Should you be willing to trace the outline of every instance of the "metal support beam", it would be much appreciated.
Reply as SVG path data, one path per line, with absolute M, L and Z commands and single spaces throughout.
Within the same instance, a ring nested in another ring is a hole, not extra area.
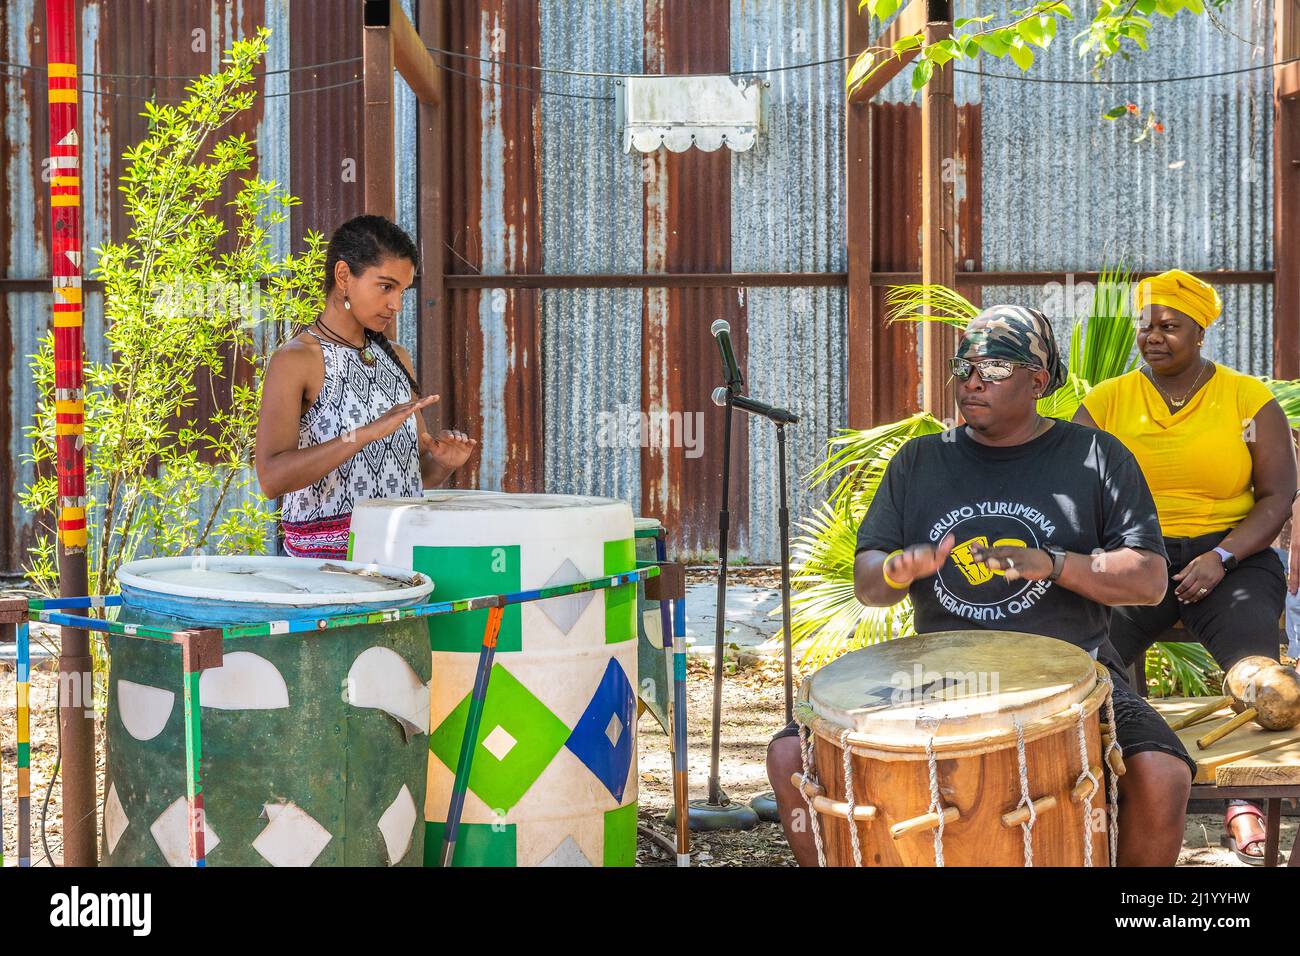
M 450 385 L 452 345 L 446 277 L 449 228 L 447 166 L 449 125 L 446 99 L 440 98 L 434 102 L 421 101 L 418 110 L 418 192 L 419 198 L 418 238 L 421 260 L 418 314 L 420 318 L 417 357 L 419 380 L 425 395 L 440 394 L 441 400 L 423 413 L 434 433 L 453 422 L 455 413 Z M 447 6 L 445 0 L 419 0 L 417 15 L 423 39 L 432 47 L 447 48 Z
M 955 215 L 957 116 L 953 96 L 953 71 L 947 67 L 936 69 L 922 95 L 922 282 L 955 288 L 956 268 Z M 946 365 L 953 352 L 955 341 L 954 330 L 940 323 L 922 323 L 922 407 L 939 419 L 955 419 L 955 408 L 948 389 Z M 929 21 L 925 28 L 925 44 L 933 44 L 952 36 L 951 19 Z
M 1289 379 L 1300 376 L 1300 72 L 1300 62 L 1274 69 L 1274 229 L 1273 246 L 1275 277 L 1274 288 L 1274 351 L 1273 376 Z M 1300 57 L 1300 0 L 1274 0 L 1275 62 Z
M 866 428 L 872 423 L 874 403 L 872 397 L 874 370 L 882 344 L 874 329 L 872 281 L 872 212 L 871 125 L 870 102 L 859 97 L 846 105 L 846 163 L 847 325 L 847 425 L 856 428 Z M 857 0 L 844 0 L 846 53 L 861 49 L 867 44 L 867 19 L 859 13 Z M 912 0 L 909 11 L 921 1 Z
M 923 32 L 926 26 L 927 10 L 926 0 L 911 0 L 908 4 L 895 18 L 874 45 L 887 48 L 900 39 Z M 918 49 L 891 56 L 867 81 L 856 88 L 850 95 L 850 104 L 866 104 L 911 62 L 916 59 Z M 849 2 L 846 6 L 846 16 L 862 23 L 861 43 L 849 41 L 847 53 L 863 50 L 867 45 L 866 28 L 867 19 L 865 14 L 858 14 L 858 3 Z M 850 31 L 846 29 L 845 36 L 851 37 Z
M 386 24 L 371 26 L 369 22 L 372 8 L 387 6 L 383 3 L 378 4 L 367 2 L 365 6 L 366 22 L 363 32 L 363 82 L 364 98 L 363 121 L 363 165 L 365 210 L 367 214 L 382 215 L 392 220 L 395 216 L 393 85 L 393 58 L 391 30 Z

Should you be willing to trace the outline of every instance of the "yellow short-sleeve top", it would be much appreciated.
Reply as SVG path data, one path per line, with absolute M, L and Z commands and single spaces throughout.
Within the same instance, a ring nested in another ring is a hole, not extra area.
M 1183 407 L 1172 413 L 1148 377 L 1139 369 L 1099 384 L 1087 394 L 1082 404 L 1100 428 L 1116 436 L 1135 455 L 1153 495 L 1163 534 L 1168 537 L 1193 537 L 1234 527 L 1241 522 L 1254 505 L 1252 460 L 1247 440 L 1254 437 L 1250 422 L 1273 395 L 1260 380 L 1217 364 L 1209 380 Z

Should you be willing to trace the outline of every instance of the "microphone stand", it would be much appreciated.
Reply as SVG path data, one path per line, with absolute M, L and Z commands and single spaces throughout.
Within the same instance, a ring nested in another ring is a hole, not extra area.
M 789 541 L 789 517 L 787 484 L 785 423 L 776 422 L 778 449 L 780 493 L 778 516 L 781 556 L 781 581 L 783 620 L 785 719 L 787 724 L 793 720 L 793 679 L 791 635 L 792 620 L 791 605 Z M 779 822 L 780 818 L 774 793 L 769 791 L 752 798 L 750 805 L 760 819 L 771 822 Z
M 711 751 L 707 801 L 691 801 L 688 808 L 688 822 L 692 830 L 709 831 L 737 829 L 749 830 L 758 824 L 758 816 L 749 806 L 731 801 L 720 785 L 720 731 L 722 680 L 724 657 L 725 603 L 729 539 L 729 516 L 730 452 L 733 415 L 733 400 L 737 382 L 728 382 L 725 415 L 721 505 L 719 515 L 719 546 L 720 564 L 717 590 Z

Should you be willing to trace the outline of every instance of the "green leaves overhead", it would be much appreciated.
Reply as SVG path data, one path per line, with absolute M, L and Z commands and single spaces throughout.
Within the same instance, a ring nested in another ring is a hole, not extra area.
M 1056 39 L 1061 22 L 1075 19 L 1068 3 L 1047 0 L 1009 11 L 1007 20 L 995 23 L 995 15 L 954 18 L 951 35 L 927 44 L 920 31 L 903 37 L 886 46 L 872 46 L 855 60 L 845 83 L 851 94 L 874 72 L 901 58 L 917 58 L 911 77 L 912 90 L 920 90 L 933 78 L 935 71 L 955 60 L 973 61 L 983 54 L 999 59 L 1010 59 L 1023 72 L 1029 70 L 1035 59 L 1034 48 L 1045 49 Z M 1100 0 L 1090 22 L 1074 36 L 1079 56 L 1092 55 L 1095 68 L 1114 55 L 1129 56 L 1129 49 L 1146 50 L 1152 14 L 1172 18 L 1182 11 L 1198 17 L 1205 14 L 1204 0 Z M 859 0 L 859 13 L 877 21 L 881 27 L 904 7 L 902 0 Z M 1229 0 L 1212 0 L 1211 5 L 1220 8 Z M 871 52 L 870 61 L 864 61 L 865 52 Z

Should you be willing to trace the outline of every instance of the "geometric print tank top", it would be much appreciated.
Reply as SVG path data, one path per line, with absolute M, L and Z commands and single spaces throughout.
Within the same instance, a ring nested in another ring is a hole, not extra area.
M 345 559 L 351 515 L 356 501 L 372 498 L 419 497 L 423 494 L 418 452 L 418 431 L 413 418 L 408 418 L 401 427 L 385 438 L 364 445 L 352 457 L 308 487 L 283 495 L 282 520 L 286 552 L 292 556 L 337 559 Z M 371 348 L 376 363 L 367 367 L 356 350 L 329 341 L 311 333 L 320 343 L 324 359 L 324 380 L 320 393 L 300 419 L 298 448 L 324 443 L 352 429 L 373 422 L 396 404 L 412 400 L 412 392 L 403 371 L 381 348 Z

